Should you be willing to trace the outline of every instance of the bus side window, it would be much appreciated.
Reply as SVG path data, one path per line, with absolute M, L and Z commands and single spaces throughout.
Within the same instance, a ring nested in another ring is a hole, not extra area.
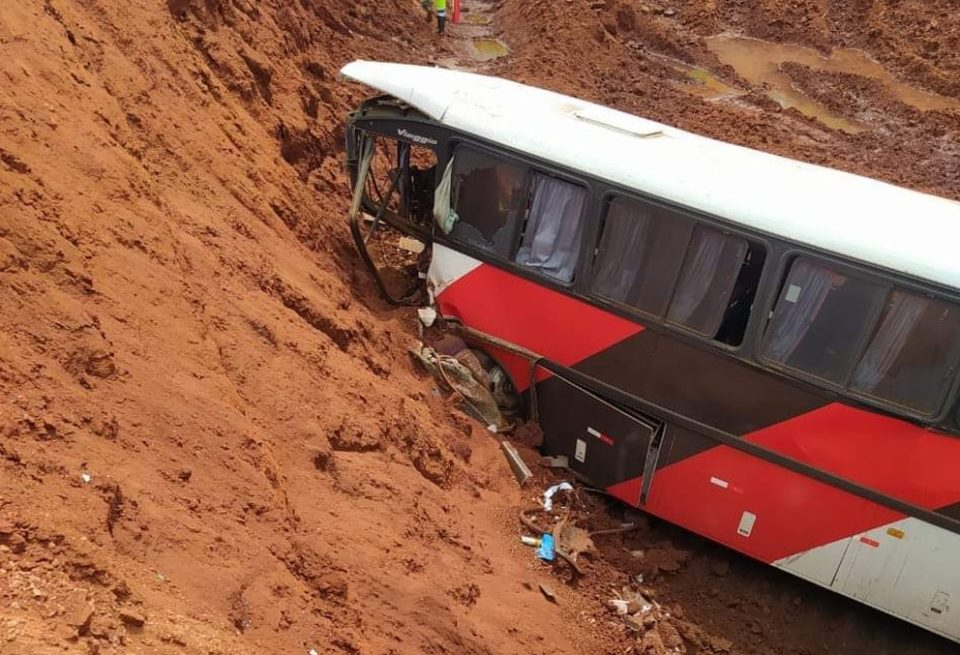
M 851 379 L 851 386 L 855 391 L 932 415 L 938 411 L 955 376 L 960 358 L 960 307 L 944 301 L 896 289 L 891 293 L 866 350 L 858 363 Z
M 533 171 L 531 181 L 531 197 L 530 208 L 516 259 L 517 263 L 545 274 L 564 282 L 569 282 L 573 279 L 579 248 L 583 212 L 587 194 L 584 187 Z
M 837 272 L 820 263 L 801 257 L 793 262 L 766 332 L 761 352 L 764 358 L 839 384 L 854 393 L 894 404 L 930 416 L 938 413 L 960 367 L 960 306 L 942 300 Z
M 453 201 L 458 218 L 451 232 L 451 237 L 509 259 L 525 205 L 528 169 L 524 166 L 499 159 L 464 146 L 459 146 L 455 151 L 453 168 L 455 197 Z
M 735 283 L 745 262 L 749 247 L 747 240 L 704 225 L 698 225 L 695 229 L 683 263 L 680 279 L 673 296 L 667 316 L 667 320 L 684 326 L 705 336 L 712 338 L 716 336 L 732 295 Z
M 594 274 L 591 283 L 592 292 L 602 297 L 640 310 L 657 317 L 662 317 L 666 310 L 683 262 L 683 257 L 693 229 L 692 221 L 672 214 L 663 208 L 632 200 L 615 198 L 608 204 L 594 262 Z
M 887 287 L 838 272 L 807 258 L 801 257 L 794 260 L 780 294 L 765 334 L 760 354 L 766 359 L 811 375 L 840 384 L 844 382 L 858 355 L 863 336 L 873 324 L 878 306 L 884 300 Z
M 592 291 L 602 297 L 624 304 L 694 331 L 706 337 L 734 346 L 742 342 L 765 258 L 762 246 L 694 221 L 669 209 L 634 200 L 615 198 L 608 205 L 595 258 Z

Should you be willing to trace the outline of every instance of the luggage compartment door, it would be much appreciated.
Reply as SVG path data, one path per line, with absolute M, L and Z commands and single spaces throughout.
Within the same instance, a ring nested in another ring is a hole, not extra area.
M 662 427 L 660 421 L 622 408 L 605 400 L 594 392 L 555 373 L 537 385 L 537 404 L 540 425 L 544 435 L 543 452 L 549 456 L 566 456 L 571 470 L 593 486 L 607 490 L 614 487 L 630 489 L 625 498 L 621 493 L 613 494 L 634 505 L 640 505 L 640 486 L 648 453 Z

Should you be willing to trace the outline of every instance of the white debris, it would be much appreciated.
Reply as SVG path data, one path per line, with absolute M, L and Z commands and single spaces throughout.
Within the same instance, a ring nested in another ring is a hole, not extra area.
M 404 236 L 399 239 L 398 243 L 398 247 L 414 254 L 420 254 L 424 249 L 424 244 L 419 240 Z
M 627 600 L 621 599 L 610 599 L 609 603 L 616 611 L 620 615 L 626 615 L 629 610 L 629 604 Z
M 419 320 L 424 326 L 429 328 L 433 325 L 437 317 L 437 311 L 432 307 L 422 307 L 417 309 Z
M 568 482 L 562 482 L 551 487 L 544 492 L 544 497 L 543 504 L 544 510 L 548 512 L 552 511 L 553 503 L 553 496 L 560 491 L 573 491 L 573 486 Z
M 81 478 L 83 482 L 83 483 L 87 484 L 91 482 L 92 481 L 92 477 L 89 473 L 85 472 L 84 472 L 82 473 L 81 474 Z

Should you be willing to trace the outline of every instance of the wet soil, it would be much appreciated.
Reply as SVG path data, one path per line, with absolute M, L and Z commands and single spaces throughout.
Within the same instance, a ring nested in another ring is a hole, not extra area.
M 822 0 L 693 0 L 681 3 L 532 0 L 526 3 L 464 2 L 464 20 L 441 39 L 416 0 L 364 3 L 221 0 L 27 0 L 0 4 L 0 468 L 0 653 L 502 653 L 656 653 L 625 630 L 607 607 L 611 592 L 643 572 L 672 613 L 691 625 L 684 647 L 690 653 L 949 653 L 955 646 L 654 521 L 630 535 L 601 538 L 585 579 L 574 586 L 520 544 L 516 513 L 556 476 L 538 468 L 533 487 L 518 489 L 493 439 L 411 366 L 405 350 L 416 337 L 415 316 L 381 303 L 354 253 L 343 218 L 349 194 L 342 169 L 342 119 L 369 91 L 337 80 L 338 66 L 355 58 L 434 63 L 498 74 L 595 100 L 693 131 L 959 198 L 960 19 L 948 0 L 856 3 Z M 795 92 L 860 129 L 850 133 L 770 98 L 772 83 L 722 58 L 711 44 L 732 34 L 812 48 L 828 58 L 834 48 L 857 48 L 888 73 L 826 66 L 794 50 L 775 65 Z M 616 523 L 620 509 L 594 499 L 588 514 L 599 528 Z M 944 106 L 919 107 L 897 91 L 904 87 L 944 98 Z M 510 51 L 490 60 L 476 52 L 477 39 L 496 39 Z M 654 552 L 641 562 L 629 552 Z

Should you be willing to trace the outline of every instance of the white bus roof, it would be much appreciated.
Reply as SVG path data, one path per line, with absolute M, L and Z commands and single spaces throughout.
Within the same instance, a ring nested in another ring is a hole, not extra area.
M 717 141 L 578 99 L 494 77 L 430 67 L 356 60 L 342 68 L 341 75 L 396 97 L 444 125 L 593 176 L 711 214 L 737 224 L 953 288 L 960 289 L 960 203 L 851 174 Z

